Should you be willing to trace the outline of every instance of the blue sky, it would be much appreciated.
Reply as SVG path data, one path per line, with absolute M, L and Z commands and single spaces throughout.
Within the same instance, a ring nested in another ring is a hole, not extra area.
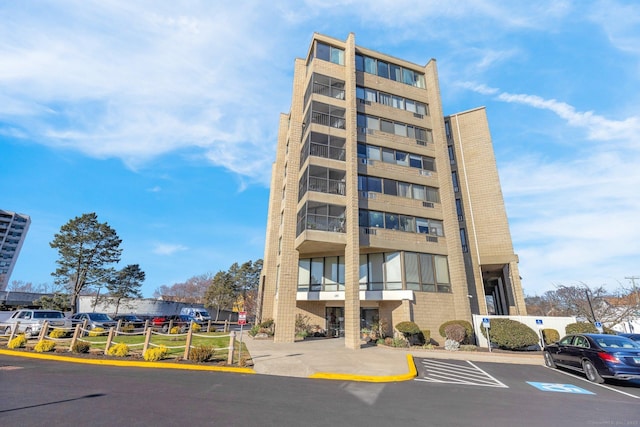
M 2 1 L 0 10 L 0 208 L 30 215 L 33 221 L 11 280 L 51 284 L 57 252 L 48 246 L 55 233 L 71 218 L 92 211 L 112 226 L 123 240 L 121 266 L 138 263 L 148 276 L 142 291 L 148 297 L 159 287 L 263 257 L 271 163 L 274 159 L 279 114 L 289 109 L 294 58 L 305 57 L 313 31 L 342 39 L 355 32 L 357 44 L 421 64 L 436 57 L 445 115 L 486 105 L 507 209 L 526 294 L 539 294 L 559 284 L 619 285 L 627 276 L 640 275 L 640 6 L 636 1 L 400 1 L 234 1 Z

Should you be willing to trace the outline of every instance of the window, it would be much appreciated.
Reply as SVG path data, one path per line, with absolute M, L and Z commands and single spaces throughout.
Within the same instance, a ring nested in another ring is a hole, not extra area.
M 316 42 L 316 49 L 315 56 L 320 59 L 337 64 L 344 65 L 344 52 L 343 50 L 320 42 Z
M 385 228 L 394 230 L 398 230 L 399 228 L 398 214 L 389 213 L 386 213 L 385 216 Z
M 454 192 L 459 192 L 459 186 L 457 173 L 458 172 L 454 171 L 452 173 L 452 180 Z
M 390 290 L 402 290 L 402 279 L 401 258 L 401 254 L 398 252 L 393 252 L 391 253 L 385 253 L 385 269 L 386 273 L 385 282 L 385 289 Z
M 422 291 L 432 292 L 436 290 L 433 263 L 433 256 L 429 254 L 419 254 L 420 266 L 421 275 L 420 275 L 422 287 Z
M 377 74 L 376 71 L 376 60 L 372 58 L 366 57 L 364 57 L 364 71 L 371 74 Z
M 392 96 L 389 94 L 380 92 L 379 95 L 379 100 L 380 104 L 388 106 L 392 106 Z
M 359 71 L 364 71 L 364 59 L 362 55 L 356 54 L 355 56 L 356 70 Z
M 396 151 L 396 162 L 398 165 L 405 166 L 409 166 L 409 154 L 404 152 L 398 151 Z
M 370 290 L 383 290 L 384 281 L 383 264 L 383 253 L 368 254 L 368 270 L 370 281 Z
M 382 148 L 382 161 L 387 163 L 391 163 L 395 164 L 396 163 L 394 150 L 387 148 Z
M 408 232 L 412 232 L 414 233 L 416 232 L 415 223 L 415 218 L 407 216 L 401 215 L 400 214 L 399 222 L 400 230 Z
M 384 185 L 384 194 L 390 195 L 397 196 L 397 181 L 389 179 L 384 179 L 383 183 Z
M 375 160 L 379 160 L 381 159 L 380 148 L 375 146 L 369 146 L 371 145 L 367 146 L 367 155 L 368 159 Z
M 429 232 L 429 221 L 423 218 L 416 218 L 416 224 L 417 232 L 419 233 L 428 234 Z
M 382 61 L 378 61 L 378 73 L 377 73 L 380 77 L 389 78 L 389 68 L 388 64 Z
M 390 121 L 382 119 L 381 121 L 381 125 L 380 130 L 383 132 L 390 133 L 394 133 L 394 123 Z
M 400 82 L 402 80 L 401 75 L 401 67 L 398 66 L 393 64 L 390 64 L 390 79 L 396 81 Z
M 422 156 L 415 155 L 411 154 L 413 155 L 409 155 L 409 166 L 415 168 L 422 169 Z
M 367 146 L 364 144 L 360 144 L 360 142 L 357 146 L 357 154 L 358 158 L 367 158 Z
M 298 286 L 298 291 L 307 292 L 309 291 L 310 280 L 311 272 L 310 274 L 311 264 L 311 259 L 299 259 Z
M 373 227 L 384 228 L 384 216 L 382 212 L 370 211 L 368 211 L 369 216 L 368 221 L 368 225 L 369 227 Z
M 381 178 L 370 176 L 369 176 L 367 180 L 367 191 L 382 193 L 382 182 Z

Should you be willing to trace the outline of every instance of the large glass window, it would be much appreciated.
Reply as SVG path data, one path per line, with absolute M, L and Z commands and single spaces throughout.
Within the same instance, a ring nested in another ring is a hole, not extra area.
M 369 220 L 368 218 L 369 227 L 373 227 L 384 228 L 384 216 L 382 212 L 372 211 L 368 211 L 369 213 Z
M 315 56 L 320 59 L 340 65 L 344 65 L 344 50 L 325 44 L 321 42 L 316 42 Z
M 383 290 L 384 281 L 383 264 L 383 253 L 368 254 L 368 262 L 369 284 L 371 290 Z
M 322 281 L 323 273 L 323 258 L 311 258 L 311 270 L 310 291 L 317 291 L 321 290 Z
M 385 213 L 385 228 L 394 230 L 398 230 L 399 228 L 399 222 L 398 215 L 393 213 Z
M 299 259 L 298 286 L 298 291 L 309 291 L 310 280 L 311 274 L 310 270 L 311 268 L 311 259 Z
M 385 253 L 385 262 L 386 278 L 385 289 L 390 290 L 402 290 L 402 279 L 401 256 L 400 252 L 394 252 L 390 253 Z

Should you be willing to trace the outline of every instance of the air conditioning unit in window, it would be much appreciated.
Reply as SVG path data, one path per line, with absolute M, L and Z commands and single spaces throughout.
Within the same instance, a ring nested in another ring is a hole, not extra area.
M 371 101 L 363 99 L 358 99 L 361 104 L 367 105 L 371 105 Z
M 417 144 L 422 146 L 426 146 L 426 141 L 420 140 L 416 140 L 416 142 Z
M 424 118 L 424 115 L 418 113 L 414 113 L 413 116 L 417 118 L 422 119 Z
M 423 207 L 429 208 L 433 208 L 434 207 L 434 203 L 430 202 L 424 202 L 423 200 Z
M 421 169 L 420 172 L 419 170 L 420 175 L 429 177 L 430 175 L 431 177 L 432 173 L 431 171 Z

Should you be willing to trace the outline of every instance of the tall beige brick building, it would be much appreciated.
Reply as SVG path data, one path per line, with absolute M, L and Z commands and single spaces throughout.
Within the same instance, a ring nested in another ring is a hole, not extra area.
M 306 57 L 295 61 L 292 101 L 289 114 L 281 114 L 276 159 L 273 164 L 264 263 L 260 286 L 260 320 L 275 319 L 275 342 L 294 342 L 296 317 L 300 314 L 327 331 L 330 336 L 344 336 L 346 348 L 360 348 L 360 329 L 381 322 L 392 335 L 394 325 L 407 319 L 432 332 L 432 336 L 439 341 L 438 328 L 444 321 L 458 319 L 471 320 L 471 314 L 526 314 L 522 290 L 484 107 L 447 116 L 443 114 L 435 59 L 422 66 L 356 45 L 354 33 L 343 41 L 315 33 Z

